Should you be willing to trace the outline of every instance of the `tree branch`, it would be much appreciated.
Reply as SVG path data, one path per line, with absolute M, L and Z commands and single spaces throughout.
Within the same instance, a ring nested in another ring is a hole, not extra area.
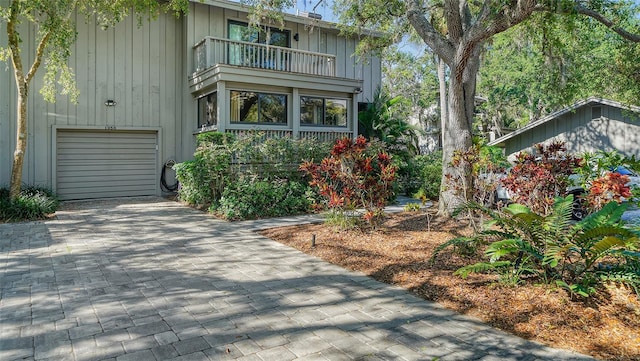
M 463 37 L 464 32 L 461 15 L 461 7 L 462 5 L 459 0 L 444 0 L 444 17 L 445 17 L 448 29 L 448 35 L 449 39 L 457 42 Z
M 575 11 L 579 14 L 581 14 L 592 18 L 604 25 L 627 40 L 636 43 L 640 42 L 640 35 L 638 34 L 632 33 L 618 26 L 615 26 L 614 22 L 598 12 L 588 8 L 578 3 L 577 3 L 575 7 Z
M 520 23 L 529 18 L 534 11 L 541 9 L 539 1 L 531 0 L 518 0 L 514 6 L 504 7 L 496 12 L 490 10 L 492 5 L 487 0 L 483 5 L 482 10 L 477 21 L 473 24 L 471 28 L 465 35 L 465 42 L 474 44 L 483 41 Z
M 45 48 L 48 44 L 49 39 L 51 35 L 51 30 L 49 30 L 43 37 L 40 41 L 37 47 L 34 61 L 30 69 L 25 78 L 25 82 L 29 83 L 36 73 L 41 63 Z
M 434 27 L 426 18 L 420 4 L 420 0 L 406 0 L 407 10 L 407 18 L 418 34 L 433 51 L 442 59 L 447 63 L 450 63 L 453 59 L 455 51 L 453 44 L 437 31 Z
M 14 69 L 16 80 L 19 86 L 24 82 L 24 76 L 18 35 L 16 29 L 19 13 L 19 1 L 14 0 L 11 5 L 9 17 L 7 23 L 7 29 L 8 43 L 11 55 L 11 58 Z

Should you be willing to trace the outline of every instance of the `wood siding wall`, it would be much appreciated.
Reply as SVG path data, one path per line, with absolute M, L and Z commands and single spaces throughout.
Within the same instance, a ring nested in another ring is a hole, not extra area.
M 626 156 L 640 156 L 640 118 L 627 111 L 606 105 L 595 105 L 601 107 L 601 118 L 592 119 L 592 106 L 587 105 L 549 121 L 528 131 L 509 139 L 505 145 L 505 153 L 511 157 L 523 150 L 531 151 L 533 144 L 555 140 L 565 141 L 569 152 L 576 154 L 601 150 L 606 151 L 611 151 L 615 150 Z
M 52 127 L 107 129 L 148 128 L 163 129 L 159 143 L 163 145 L 158 154 L 159 162 L 172 158 L 180 161 L 192 157 L 192 127 L 188 127 L 187 137 L 183 128 L 183 103 L 187 89 L 186 53 L 189 48 L 184 41 L 183 20 L 170 15 L 163 15 L 151 22 L 144 21 L 139 27 L 134 16 L 111 29 L 103 30 L 92 23 L 87 23 L 82 15 L 76 18 L 78 37 L 73 46 L 70 64 L 75 72 L 80 96 L 77 104 L 72 104 L 66 96 L 58 96 L 56 103 L 46 103 L 39 93 L 44 69 L 41 69 L 31 85 L 28 110 L 28 126 L 29 138 L 24 171 L 24 183 L 50 185 L 52 181 Z M 15 105 L 16 97 L 12 66 L 3 64 L 0 71 L 0 185 L 9 183 L 12 155 L 15 144 Z M 25 64 L 33 60 L 35 37 L 33 29 L 22 28 Z M 0 44 L 6 44 L 6 32 L 0 32 Z M 105 106 L 105 100 L 114 100 L 117 104 L 112 107 Z
M 373 56 L 360 62 L 354 54 L 359 39 L 339 36 L 337 30 L 314 27 L 310 27 L 311 20 L 307 23 L 300 23 L 286 22 L 284 28 L 291 32 L 291 48 L 295 49 L 336 55 L 336 77 L 364 80 L 363 91 L 358 97 L 358 101 L 372 100 L 376 89 L 381 83 L 381 63 L 379 58 Z M 227 39 L 227 24 L 230 19 L 247 23 L 247 14 L 244 12 L 191 2 L 187 22 L 187 41 L 190 47 L 207 36 L 213 36 Z M 191 51 L 189 53 L 188 65 L 193 64 Z M 292 38 L 297 33 L 299 37 L 298 42 Z

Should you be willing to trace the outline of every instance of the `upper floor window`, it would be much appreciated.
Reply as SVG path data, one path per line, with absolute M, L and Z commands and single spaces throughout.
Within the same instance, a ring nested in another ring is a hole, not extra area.
M 198 100 L 198 128 L 200 128 L 217 125 L 217 92 L 214 92 L 203 97 Z
M 332 126 L 347 127 L 347 107 L 348 101 L 344 99 L 325 98 L 302 96 L 300 99 L 301 102 L 300 107 L 300 117 L 302 125 L 311 125 Z
M 278 124 L 287 124 L 287 96 L 282 94 L 275 94 L 233 90 L 230 92 L 231 106 L 231 122 L 240 123 L 255 123 Z
M 230 21 L 228 27 L 229 40 L 233 40 L 271 45 L 283 47 L 290 47 L 289 38 L 290 32 L 286 30 L 281 30 L 274 28 L 267 27 L 260 30 L 250 27 L 245 23 Z

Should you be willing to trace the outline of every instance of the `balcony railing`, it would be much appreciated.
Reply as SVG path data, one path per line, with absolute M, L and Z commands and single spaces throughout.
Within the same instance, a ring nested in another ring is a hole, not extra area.
M 286 72 L 335 77 L 335 56 L 327 54 L 298 50 L 282 47 L 210 37 L 206 37 L 193 46 L 194 72 L 198 72 L 219 64 L 236 65 L 250 68 L 274 70 Z

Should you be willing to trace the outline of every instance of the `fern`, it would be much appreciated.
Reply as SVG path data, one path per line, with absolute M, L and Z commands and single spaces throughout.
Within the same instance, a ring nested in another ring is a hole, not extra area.
M 621 269 L 613 270 L 609 270 L 606 272 L 599 273 L 600 279 L 603 282 L 613 282 L 623 284 L 631 287 L 640 299 L 640 273 L 637 271 L 630 270 L 623 268 Z
M 500 268 L 503 268 L 511 266 L 511 261 L 501 261 L 499 262 L 489 262 L 491 263 L 484 262 L 480 262 L 470 265 L 465 266 L 455 271 L 454 274 L 459 276 L 465 280 L 471 273 L 485 273 L 489 271 L 494 271 Z
M 618 224 L 620 223 L 622 215 L 627 209 L 629 205 L 628 203 L 619 204 L 616 202 L 610 202 L 603 207 L 603 208 L 596 212 L 589 215 L 579 222 L 576 227 L 587 231 L 594 228 Z
M 435 248 L 431 257 L 430 262 L 434 262 L 436 257 L 445 249 L 449 247 L 459 248 L 463 248 L 480 243 L 482 241 L 482 237 L 475 236 L 473 237 L 459 237 L 451 239 Z

